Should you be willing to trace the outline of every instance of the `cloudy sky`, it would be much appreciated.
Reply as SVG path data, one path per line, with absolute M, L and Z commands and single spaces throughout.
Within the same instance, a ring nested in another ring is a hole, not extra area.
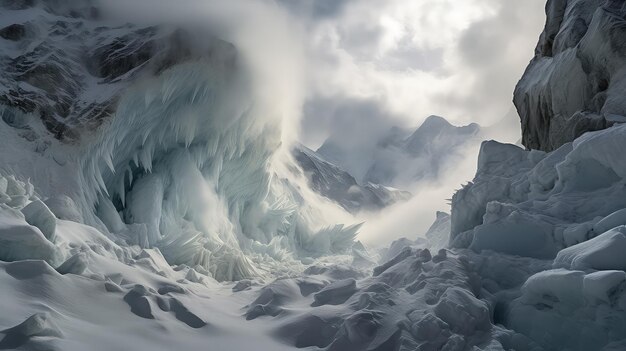
M 374 143 L 393 126 L 416 128 L 430 115 L 439 115 L 458 125 L 476 122 L 484 126 L 496 125 L 487 137 L 513 143 L 519 139 L 519 123 L 511 102 L 513 89 L 532 56 L 544 22 L 544 0 L 243 0 L 239 1 L 207 0 L 107 0 L 111 14 L 133 22 L 143 19 L 149 23 L 167 21 L 210 24 L 217 36 L 235 44 L 250 67 L 262 102 L 266 101 L 281 118 L 284 146 L 297 140 L 316 150 L 328 136 L 340 137 L 343 142 L 352 143 L 352 150 Z M 449 166 L 435 183 L 417 183 L 406 189 L 414 195 L 411 200 L 366 218 L 359 238 L 370 243 L 388 241 L 401 236 L 412 237 L 425 232 L 434 219 L 436 210 L 449 211 L 448 198 L 474 175 L 478 150 L 477 146 L 467 150 L 462 162 Z
M 457 124 L 476 122 L 485 126 L 501 121 L 513 107 L 511 101 L 513 88 L 533 54 L 533 50 L 544 23 L 544 0 L 278 0 L 280 5 L 285 7 L 298 25 L 304 27 L 306 51 L 307 77 L 306 96 L 300 134 L 300 141 L 315 149 L 332 133 L 343 135 L 356 132 L 363 137 L 384 130 L 393 125 L 416 128 L 427 115 L 436 114 L 442 116 Z M 508 124 L 518 124 L 517 120 L 509 114 Z

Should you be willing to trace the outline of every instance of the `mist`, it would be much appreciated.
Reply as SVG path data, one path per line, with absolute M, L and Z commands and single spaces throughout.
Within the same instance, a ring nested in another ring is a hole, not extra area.
M 303 2 L 188 0 L 176 3 L 166 0 L 103 1 L 105 18 L 150 24 L 171 23 L 197 33 L 198 46 L 202 46 L 202 33 L 208 33 L 234 44 L 240 59 L 249 71 L 255 107 L 260 118 L 272 122 L 259 124 L 258 128 L 280 128 L 280 147 L 272 159 L 272 167 L 277 177 L 291 177 L 306 197 L 306 203 L 325 219 L 318 227 L 339 223 L 352 224 L 364 222 L 358 238 L 369 245 L 380 246 L 400 237 L 414 238 L 423 235 L 434 219 L 436 210 L 449 212 L 447 201 L 460 186 L 473 178 L 478 150 L 478 142 L 464 150 L 459 163 L 441 165 L 440 178 L 420 181 L 405 178 L 401 188 L 414 194 L 410 200 L 387 208 L 378 213 L 349 214 L 338 205 L 308 190 L 305 178 L 294 176 L 288 169 L 295 164 L 289 151 L 294 143 L 301 142 L 315 149 L 327 138 L 336 135 L 353 144 L 355 165 L 370 154 L 375 140 L 392 127 L 415 128 L 430 114 L 439 114 L 457 124 L 479 121 L 483 126 L 496 125 L 489 131 L 490 137 L 498 138 L 499 131 L 517 123 L 515 114 L 510 114 L 511 103 L 502 103 L 504 95 L 513 90 L 514 81 L 529 58 L 528 51 L 512 51 L 512 44 L 498 48 L 486 46 L 487 40 L 499 44 L 498 38 L 514 38 L 521 44 L 535 41 L 540 16 L 534 16 L 531 21 L 521 21 L 515 13 L 516 6 L 536 7 L 541 1 L 534 0 L 526 5 L 502 4 L 487 0 L 476 0 L 466 6 L 446 3 L 435 6 L 431 0 L 408 6 L 396 1 L 375 6 L 371 1 Z M 505 50 L 508 55 L 499 55 L 499 62 L 490 61 L 492 49 Z M 414 159 L 408 168 L 429 167 Z M 497 38 L 483 35 L 486 31 L 500 33 Z M 492 65 L 498 67 L 499 77 L 493 77 Z M 371 25 L 363 26 L 363 19 L 372 19 Z

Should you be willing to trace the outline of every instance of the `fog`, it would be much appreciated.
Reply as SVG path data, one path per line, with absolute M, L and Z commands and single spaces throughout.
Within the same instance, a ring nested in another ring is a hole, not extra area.
M 103 1 L 106 17 L 132 22 L 169 23 L 196 28 L 233 43 L 251 74 L 251 82 L 258 102 L 267 112 L 263 118 L 280 119 L 282 150 L 276 153 L 274 166 L 278 173 L 286 173 L 285 164 L 292 163 L 288 150 L 293 143 L 299 141 L 316 150 L 328 136 L 338 135 L 354 144 L 354 150 L 367 150 L 378 137 L 394 126 L 415 130 L 428 115 L 439 115 L 458 125 L 477 122 L 488 130 L 485 137 L 515 142 L 515 134 L 509 133 L 519 125 L 510 101 L 514 85 L 532 56 L 532 49 L 543 26 L 543 0 L 516 1 L 480 0 L 455 1 L 451 0 L 382 1 L 368 0 L 266 1 L 168 0 Z M 437 210 L 450 211 L 447 201 L 456 189 L 473 178 L 479 144 L 475 143 L 463 151 L 462 162 L 442 165 L 439 179 L 404 183 L 403 188 L 414 195 L 410 201 L 390 207 L 379 213 L 350 216 L 337 206 L 308 191 L 307 201 L 327 214 L 323 217 L 349 224 L 366 221 L 359 238 L 369 245 L 382 245 L 402 236 L 413 238 L 423 235 L 433 221 Z M 368 152 L 362 152 L 354 158 L 366 157 Z M 295 179 L 302 187 L 305 180 Z

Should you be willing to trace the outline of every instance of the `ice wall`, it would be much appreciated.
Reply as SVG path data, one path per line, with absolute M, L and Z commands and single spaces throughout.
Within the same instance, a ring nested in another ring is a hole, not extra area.
M 159 247 L 170 264 L 199 265 L 210 271 L 217 280 L 237 279 L 258 274 L 245 252 L 271 255 L 276 251 L 298 254 L 304 252 L 330 253 L 348 248 L 357 229 L 338 227 L 330 233 L 323 231 L 330 241 L 323 243 L 324 247 L 310 247 L 319 243 L 311 238 L 316 234 L 302 202 L 298 203 L 292 189 L 270 184 L 280 181 L 271 164 L 288 160 L 274 160 L 273 156 L 281 144 L 279 114 L 256 100 L 243 68 L 230 66 L 233 58 L 225 56 L 224 61 L 195 62 L 175 66 L 162 74 L 128 90 L 121 100 L 114 118 L 80 159 L 82 183 L 81 209 L 88 223 L 142 247 Z
M 24 180 L 31 179 L 41 199 L 52 201 L 56 217 L 93 226 L 123 247 L 160 248 L 169 264 L 198 267 L 221 281 L 261 275 L 275 268 L 280 262 L 299 263 L 298 259 L 342 252 L 350 247 L 359 226 L 341 226 L 349 216 L 341 209 L 311 192 L 284 144 L 293 131 L 284 129 L 291 112 L 276 94 L 284 84 L 270 75 L 276 64 L 270 55 L 259 55 L 244 32 L 259 23 L 247 23 L 230 35 L 237 46 L 215 37 L 217 24 L 175 22 L 177 16 L 133 19 L 131 24 L 109 13 L 114 4 L 94 9 L 94 3 L 80 0 L 61 6 L 50 0 L 18 3 L 0 3 L 0 27 L 23 29 L 23 35 L 0 39 L 0 67 L 5 73 L 0 78 L 0 131 L 7 145 L 0 154 L 0 170 Z M 205 7 L 195 4 L 184 11 L 211 12 Z M 136 3 L 123 7 L 131 12 L 144 5 Z M 281 70 L 290 62 L 286 57 L 281 63 Z M 203 22 L 218 15 L 207 14 Z

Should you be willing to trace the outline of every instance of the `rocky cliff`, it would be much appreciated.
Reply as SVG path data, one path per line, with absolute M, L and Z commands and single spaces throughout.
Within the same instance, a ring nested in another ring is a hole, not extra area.
M 626 103 L 624 99 L 626 91 L 626 4 L 623 0 L 548 0 L 546 7 L 547 23 L 535 50 L 535 55 L 514 91 L 514 101 L 521 119 L 523 143 L 527 148 L 551 151 L 588 131 L 598 130 L 626 121 Z

